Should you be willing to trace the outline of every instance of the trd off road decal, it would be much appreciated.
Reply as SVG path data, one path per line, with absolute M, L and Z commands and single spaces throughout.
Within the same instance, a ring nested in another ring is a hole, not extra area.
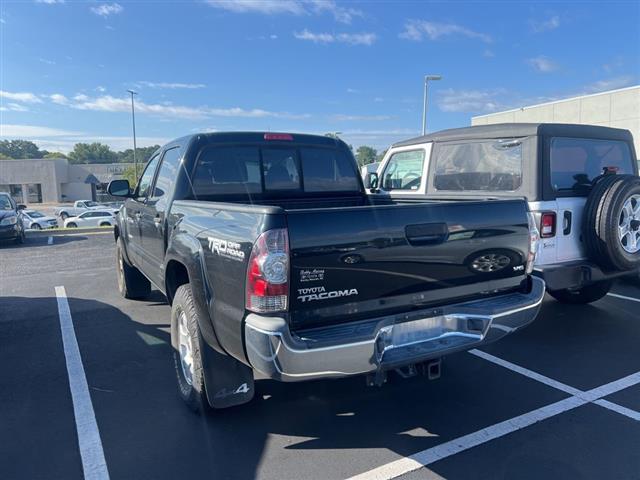
M 307 302 L 330 299 L 349 296 L 358 295 L 358 290 L 354 288 L 341 290 L 329 291 L 327 293 L 325 287 L 314 287 L 298 289 L 298 300 L 304 303 Z
M 234 260 L 243 261 L 245 257 L 245 253 L 241 249 L 241 245 L 238 243 L 212 237 L 207 237 L 209 249 L 214 253 L 222 257 L 229 258 Z

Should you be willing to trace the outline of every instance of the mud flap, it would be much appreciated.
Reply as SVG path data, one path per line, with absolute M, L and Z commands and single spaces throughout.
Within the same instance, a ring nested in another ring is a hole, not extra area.
M 254 395 L 254 383 L 253 370 L 249 367 L 230 356 L 219 353 L 202 341 L 201 352 L 205 382 L 205 386 L 208 402 L 213 409 L 220 409 L 239 405 L 250 402 Z

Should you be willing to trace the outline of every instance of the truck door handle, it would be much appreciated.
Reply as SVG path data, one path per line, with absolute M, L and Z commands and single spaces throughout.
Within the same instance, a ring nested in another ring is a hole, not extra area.
M 428 224 L 423 224 L 409 225 L 405 227 L 405 234 L 408 241 L 411 245 L 433 245 L 442 243 L 446 241 L 448 237 L 448 228 L 446 223 L 430 223 Z
M 572 229 L 572 212 L 567 210 L 564 213 L 563 236 L 564 234 L 565 236 L 570 234 Z

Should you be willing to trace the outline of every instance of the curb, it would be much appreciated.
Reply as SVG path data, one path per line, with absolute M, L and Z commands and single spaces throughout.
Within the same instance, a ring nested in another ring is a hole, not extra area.
M 26 232 L 26 237 L 46 237 L 50 236 L 73 235 L 78 235 L 88 233 L 113 233 L 113 227 L 87 227 L 85 228 L 60 228 L 54 229 L 32 230 Z

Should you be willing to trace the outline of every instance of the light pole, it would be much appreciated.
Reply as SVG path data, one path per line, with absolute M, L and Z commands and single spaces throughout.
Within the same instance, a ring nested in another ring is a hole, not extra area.
M 423 107 L 422 130 L 422 135 L 426 135 L 426 125 L 427 105 L 428 83 L 430 81 L 435 81 L 443 79 L 441 75 L 425 75 L 424 80 L 424 100 Z
M 138 173 L 136 153 L 137 148 L 136 143 L 136 136 L 135 119 L 134 96 L 138 93 L 132 90 L 127 90 L 131 95 L 131 109 L 132 115 L 133 137 L 133 142 L 134 146 L 133 153 L 134 164 L 135 178 L 138 179 Z

